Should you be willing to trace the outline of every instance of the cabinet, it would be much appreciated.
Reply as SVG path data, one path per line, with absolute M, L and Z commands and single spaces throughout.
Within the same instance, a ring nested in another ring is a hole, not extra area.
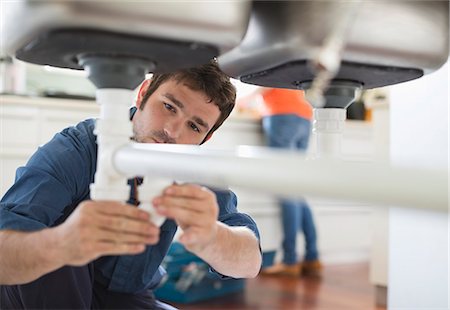
M 37 98 L 13 96 L 0 96 L 0 169 L 1 173 L 0 186 L 0 192 L 2 196 L 13 183 L 17 167 L 24 165 L 28 159 L 40 145 L 44 144 L 52 138 L 54 134 L 69 126 L 77 124 L 81 120 L 98 115 L 99 108 L 94 101 L 79 101 L 63 99 L 45 98 Z

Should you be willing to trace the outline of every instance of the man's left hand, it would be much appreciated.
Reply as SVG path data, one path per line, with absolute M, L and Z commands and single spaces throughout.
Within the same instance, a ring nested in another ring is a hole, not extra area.
M 193 184 L 183 184 L 181 185 L 172 185 L 166 188 L 161 195 L 153 198 L 153 204 L 159 214 L 175 220 L 183 232 L 179 240 L 188 250 L 194 253 L 199 253 L 215 239 L 218 231 L 218 221 L 217 223 L 219 209 L 215 194 L 207 188 Z

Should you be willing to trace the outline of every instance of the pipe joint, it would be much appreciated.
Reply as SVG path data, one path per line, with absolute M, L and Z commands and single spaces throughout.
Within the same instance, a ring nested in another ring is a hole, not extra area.
M 143 182 L 139 188 L 140 203 L 139 208 L 149 213 L 150 215 L 150 221 L 154 223 L 158 227 L 162 225 L 167 218 L 158 214 L 153 206 L 151 201 L 157 196 L 161 195 L 165 188 L 173 183 L 173 181 L 169 179 L 165 178 L 158 178 L 146 176 Z

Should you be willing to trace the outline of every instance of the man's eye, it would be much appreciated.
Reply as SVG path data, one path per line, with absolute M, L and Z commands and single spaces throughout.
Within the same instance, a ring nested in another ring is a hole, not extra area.
M 163 103 L 165 108 L 170 111 L 172 112 L 176 112 L 176 109 L 171 105 L 167 103 Z
M 196 124 L 192 122 L 188 125 L 190 125 L 191 129 L 197 132 L 200 132 L 200 130 L 196 125 Z

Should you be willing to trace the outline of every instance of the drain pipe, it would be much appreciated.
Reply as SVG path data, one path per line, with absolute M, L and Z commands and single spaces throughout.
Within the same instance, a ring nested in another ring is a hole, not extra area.
M 357 91 L 361 90 L 361 84 L 353 82 L 337 81 L 332 81 L 323 95 L 326 101 L 324 107 L 314 109 L 313 118 L 313 128 L 312 132 L 313 142 L 316 148 L 313 156 L 317 158 L 336 159 L 341 159 L 342 153 L 342 140 L 345 124 L 347 108 L 355 100 Z M 306 98 L 309 99 L 310 92 L 309 91 L 310 83 L 306 83 L 302 85 L 306 89 Z
M 132 136 L 132 124 L 129 118 L 129 109 L 133 99 L 133 90 L 145 79 L 145 74 L 154 68 L 154 64 L 148 61 L 132 58 L 116 56 L 96 55 L 79 55 L 79 64 L 88 72 L 88 77 L 97 88 L 96 95 L 96 100 L 100 107 L 100 116 L 97 120 L 94 133 L 96 134 L 98 147 L 97 152 L 97 168 L 94 182 L 90 187 L 91 198 L 95 200 L 104 200 L 125 202 L 129 199 L 130 190 L 126 176 L 117 171 L 113 163 L 113 158 L 116 151 L 122 147 L 128 145 Z M 162 183 L 158 178 L 157 181 L 146 180 L 140 190 L 142 194 L 142 207 L 151 214 L 151 218 L 160 225 L 165 219 L 157 217 L 151 206 L 151 199 L 160 193 L 163 188 L 171 183 L 165 179 Z
M 318 158 L 328 158 L 341 159 L 342 150 L 341 146 L 345 123 L 346 115 L 346 109 L 334 108 L 320 108 L 314 109 L 313 130 L 313 137 L 316 142 L 316 152 L 315 156 Z
M 393 167 L 386 163 L 375 163 L 351 162 L 321 159 L 308 161 L 304 155 L 285 150 L 257 147 L 242 146 L 234 149 L 217 149 L 211 150 L 191 145 L 130 143 L 120 148 L 114 155 L 114 164 L 118 171 L 129 176 L 140 174 L 155 176 L 180 182 L 191 182 L 218 188 L 234 187 L 277 196 L 296 199 L 306 195 L 381 204 L 422 208 L 430 210 L 448 211 L 447 175 L 449 171 L 431 171 L 416 169 Z
M 149 213 L 151 221 L 157 226 L 161 226 L 165 221 L 166 217 L 159 215 L 156 211 L 151 202 L 153 198 L 161 194 L 164 188 L 168 186 L 173 183 L 173 180 L 156 176 L 145 176 L 142 184 L 141 184 L 139 192 L 143 194 L 140 195 L 140 203 L 139 208 Z
M 132 127 L 128 117 L 130 103 L 133 98 L 133 91 L 125 89 L 118 89 L 104 88 L 97 90 L 96 95 L 97 102 L 100 106 L 100 117 L 96 120 L 95 133 L 97 137 L 97 168 L 95 176 L 95 182 L 90 186 L 91 198 L 95 200 L 104 200 L 127 201 L 130 193 L 130 189 L 126 178 L 121 174 L 117 172 L 111 160 L 116 149 L 129 143 L 130 138 L 132 135 Z

